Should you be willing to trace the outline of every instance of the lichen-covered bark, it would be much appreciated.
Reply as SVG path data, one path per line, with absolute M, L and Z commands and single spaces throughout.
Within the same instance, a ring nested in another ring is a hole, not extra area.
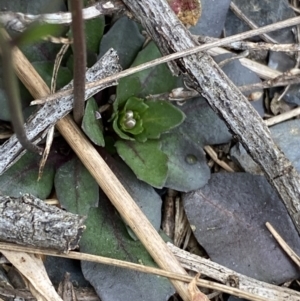
M 0 241 L 11 242 L 27 246 L 33 246 L 39 248 L 49 248 L 64 252 L 77 248 L 82 234 L 85 228 L 84 223 L 85 217 L 70 213 L 53 206 L 48 205 L 40 199 L 36 198 L 31 195 L 26 194 L 19 198 L 14 198 L 6 196 L 0 196 Z

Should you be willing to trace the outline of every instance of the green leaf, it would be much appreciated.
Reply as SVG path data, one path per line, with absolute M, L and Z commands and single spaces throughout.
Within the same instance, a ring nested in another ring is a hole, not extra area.
M 162 133 L 167 131 L 177 126 L 183 122 L 185 118 L 185 114 L 180 110 L 168 102 L 164 101 L 158 101 L 147 101 L 145 102 L 149 107 L 141 116 L 143 123 L 144 130 L 141 134 L 134 136 L 138 141 L 143 142 L 149 139 L 158 139 Z
M 149 95 L 163 93 L 171 90 L 176 87 L 177 79 L 176 77 L 172 75 L 166 64 L 163 64 L 156 66 L 134 74 L 130 76 L 120 79 L 119 84 L 117 87 L 117 97 L 116 101 L 117 105 L 122 106 L 126 101 L 129 97 L 134 95 L 141 98 L 144 98 Z M 161 55 L 156 45 L 152 41 L 141 51 L 140 51 L 135 60 L 131 66 L 132 67 L 136 66 L 154 59 L 161 57 Z
M 143 100 L 135 97 L 130 97 L 127 101 L 124 107 L 124 108 L 120 114 L 116 114 L 116 118 L 118 118 L 118 128 L 124 132 L 131 133 L 129 134 L 135 135 L 140 134 L 144 130 L 143 126 L 143 122 L 141 118 L 141 114 L 143 114 L 148 108 L 148 107 L 144 102 Z M 129 127 L 127 123 L 131 121 L 135 122 L 135 125 L 133 127 Z M 127 116 L 130 112 L 132 116 Z
M 140 143 L 135 141 L 120 140 L 115 143 L 118 154 L 133 171 L 136 174 L 137 178 L 157 188 L 161 188 L 163 187 L 167 177 L 168 171 L 167 163 L 168 159 L 166 155 L 161 151 L 161 146 L 159 141 L 150 140 L 144 143 Z
M 104 147 L 105 143 L 103 133 L 103 127 L 102 123 L 100 119 L 96 119 L 96 111 L 100 114 L 98 110 L 98 107 L 96 102 L 93 97 L 87 101 L 87 102 L 81 128 L 84 132 L 91 140 L 91 141 L 97 145 Z
M 117 52 L 119 57 L 119 64 L 125 69 L 129 68 L 144 43 L 145 37 L 141 34 L 137 23 L 125 16 L 118 19 L 113 25 L 110 29 L 103 37 L 101 41 L 100 48 L 100 52 L 99 56 L 102 57 L 110 48 L 114 48 Z
M 146 216 L 153 226 L 157 231 L 160 229 L 161 223 L 161 213 L 162 201 L 160 196 L 156 192 L 153 187 L 142 181 L 138 180 L 136 176 L 133 172 L 119 157 L 113 158 L 106 154 L 105 154 L 106 162 L 116 176 Z
M 211 172 L 207 164 L 205 153 L 201 147 L 187 135 L 183 135 L 179 130 L 180 126 L 179 127 L 167 134 L 163 134 L 160 139 L 162 146 L 162 150 L 168 157 L 168 177 L 164 186 L 175 190 L 187 192 L 189 191 L 196 190 L 206 185 L 210 177 Z
M 126 112 L 128 110 L 136 111 L 140 114 L 144 113 L 148 108 L 148 105 L 145 104 L 144 100 L 136 97 L 132 97 L 127 100 L 127 101 L 124 108 Z
M 56 55 L 59 51 L 61 46 L 58 44 L 50 43 L 46 41 L 38 41 L 33 44 L 27 44 L 21 45 L 20 49 L 28 59 L 31 62 L 39 62 L 43 61 L 52 62 L 53 66 Z
M 98 185 L 94 179 L 78 158 L 74 156 L 74 158 L 66 163 L 60 167 L 56 173 L 54 181 L 55 188 L 58 199 L 61 205 L 70 212 L 82 215 L 87 215 L 90 208 L 97 206 L 99 198 L 99 189 Z
M 117 133 L 120 138 L 127 140 L 133 140 L 135 139 L 131 137 L 122 131 L 119 127 L 119 114 L 116 114 L 116 115 L 113 121 L 113 128 L 116 133 Z
M 135 92 L 141 90 L 141 86 L 140 81 L 138 77 L 130 76 L 127 81 L 122 82 L 122 87 L 119 91 L 117 85 L 117 97 L 114 102 L 113 105 L 114 112 L 118 112 L 119 107 L 122 108 L 128 99 L 134 96 L 135 96 Z M 119 81 L 119 82 L 123 79 L 120 79 Z
M 23 44 L 29 44 L 37 41 L 48 35 L 55 36 L 60 34 L 62 30 L 62 26 L 61 25 L 51 24 L 46 24 L 48 23 L 43 24 L 35 23 L 28 28 L 18 36 L 16 37 L 17 45 L 19 46 Z
M 33 62 L 32 64 L 36 70 L 40 75 L 49 87 L 50 87 L 53 73 L 53 69 L 54 65 L 53 62 L 45 61 L 41 62 Z M 65 67 L 60 67 L 58 73 L 56 86 L 56 90 L 58 90 L 68 84 L 72 79 L 73 78 L 71 73 L 69 69 Z
M 27 153 L 8 170 L 4 174 L 0 176 L 0 194 L 5 195 L 17 197 L 25 193 L 29 193 L 41 199 L 46 199 L 49 195 L 52 189 L 53 185 L 54 171 L 54 167 L 47 160 L 44 170 L 42 178 L 38 181 L 38 177 L 39 163 L 40 157 L 35 154 Z
M 105 24 L 105 20 L 104 16 L 101 16 L 94 19 L 88 20 L 85 21 L 85 28 L 86 48 L 87 50 L 96 53 L 100 52 L 99 51 L 99 46 L 103 35 Z
M 141 264 L 149 266 L 156 266 L 151 257 L 145 249 L 141 242 L 132 240 L 129 236 L 125 227 L 118 213 L 104 195 L 99 204 L 100 208 L 91 208 L 86 223 L 86 227 L 80 242 L 80 251 L 88 253 Z M 167 300 L 174 290 L 169 281 L 165 278 L 134 271 L 97 263 L 82 261 L 81 265 L 84 276 L 92 285 L 95 289 L 102 301 L 116 300 L 120 300 L 120 296 L 123 301 L 141 300 L 145 301 L 162 300 Z

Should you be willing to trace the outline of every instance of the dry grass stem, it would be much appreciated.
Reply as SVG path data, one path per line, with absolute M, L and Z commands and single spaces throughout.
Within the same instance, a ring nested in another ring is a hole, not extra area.
M 300 267 L 300 257 L 293 251 L 279 234 L 268 221 L 266 224 L 266 226 L 271 233 L 274 237 L 278 243 L 286 253 L 297 266 Z
M 45 255 L 66 258 L 78 260 L 88 261 L 110 265 L 128 269 L 141 272 L 160 276 L 180 281 L 187 283 L 189 283 L 195 278 L 190 276 L 182 274 L 174 273 L 155 268 L 133 263 L 110 258 L 103 257 L 89 254 L 70 251 L 68 254 L 60 253 L 58 251 L 37 249 L 29 247 L 20 246 L 8 243 L 4 243 L 0 242 L 0 250 L 12 250 L 16 252 L 22 252 Z M 248 300 L 259 301 L 269 301 L 269 299 L 244 291 L 240 289 L 221 284 L 215 282 L 202 279 L 198 279 L 196 283 L 198 286 L 212 289 L 234 295 L 243 298 L 247 298 Z
M 219 159 L 217 154 L 211 146 L 204 146 L 204 149 L 208 155 L 212 158 L 212 160 L 224 169 L 229 172 L 234 172 L 234 170 L 225 162 Z
M 263 122 L 265 122 L 268 127 L 269 125 L 269 127 L 287 120 L 297 116 L 300 115 L 300 107 L 298 107 L 288 112 L 284 113 L 281 114 L 268 119 Z
M 253 29 L 257 29 L 259 27 L 250 19 L 241 11 L 237 5 L 232 2 L 230 4 L 230 9 L 234 12 L 236 16 L 245 22 L 249 27 Z M 261 38 L 267 42 L 275 44 L 278 42 L 265 33 L 261 33 L 260 36 Z

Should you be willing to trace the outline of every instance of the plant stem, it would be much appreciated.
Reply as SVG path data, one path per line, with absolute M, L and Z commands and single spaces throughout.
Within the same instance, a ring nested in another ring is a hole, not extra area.
M 20 98 L 19 89 L 16 74 L 15 76 L 13 65 L 13 51 L 12 47 L 10 43 L 4 36 L 2 30 L 0 30 L 0 41 L 2 56 L 3 78 L 3 82 L 8 102 L 12 125 L 13 125 L 14 131 L 20 143 L 26 150 L 40 154 L 43 152 L 40 148 L 29 141 L 26 135 L 24 128 L 24 122 L 21 105 Z
M 73 35 L 74 69 L 74 100 L 73 115 L 75 122 L 79 125 L 82 120 L 84 112 L 84 106 L 85 84 L 86 56 L 86 48 L 84 30 L 84 26 L 82 12 L 83 7 L 82 0 L 71 0 L 70 2 L 72 18 L 72 22 L 71 26 Z

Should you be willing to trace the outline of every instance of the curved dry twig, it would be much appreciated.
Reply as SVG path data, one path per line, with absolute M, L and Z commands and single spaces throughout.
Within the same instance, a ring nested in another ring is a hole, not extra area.
M 7 29 L 21 32 L 25 30 L 31 23 L 37 21 L 41 23 L 58 24 L 69 25 L 72 21 L 72 17 L 70 12 L 61 12 L 45 14 L 38 15 L 26 14 L 18 12 L 2 11 L 0 14 L 0 23 Z M 110 1 L 100 1 L 89 7 L 83 9 L 83 19 L 86 20 L 95 18 L 101 15 L 105 15 L 114 13 L 121 10 L 125 8 L 123 3 L 119 0 L 114 0 Z

